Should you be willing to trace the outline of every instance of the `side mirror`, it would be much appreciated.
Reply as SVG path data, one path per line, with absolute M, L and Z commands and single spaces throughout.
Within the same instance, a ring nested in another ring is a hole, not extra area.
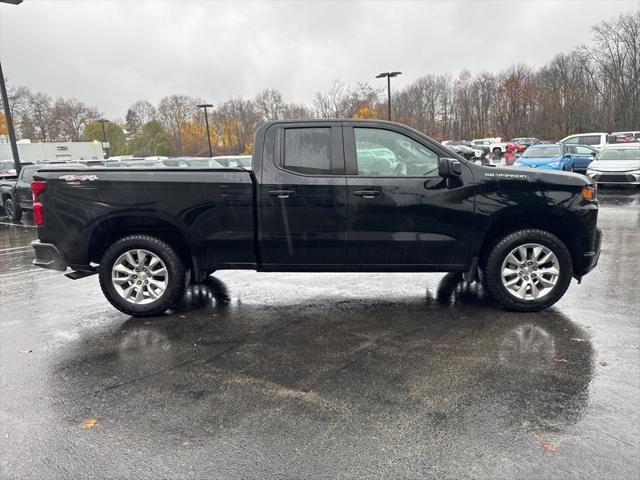
M 591 152 L 590 155 L 595 158 L 597 154 L 596 152 Z
M 438 172 L 441 177 L 446 178 L 460 175 L 462 172 L 462 168 L 461 164 L 458 160 L 451 158 L 446 158 L 444 157 L 439 159 Z
M 565 159 L 567 159 L 571 158 L 571 154 L 569 153 L 565 153 L 564 156 Z

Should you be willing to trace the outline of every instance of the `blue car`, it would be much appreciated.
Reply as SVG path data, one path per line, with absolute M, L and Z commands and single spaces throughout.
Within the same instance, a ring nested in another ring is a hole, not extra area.
M 597 150 L 587 146 L 581 145 L 549 144 L 538 144 L 529 146 L 519 158 L 515 161 L 514 166 L 518 167 L 537 168 L 553 170 L 561 170 L 582 173 L 586 173 L 587 168 L 597 153 Z

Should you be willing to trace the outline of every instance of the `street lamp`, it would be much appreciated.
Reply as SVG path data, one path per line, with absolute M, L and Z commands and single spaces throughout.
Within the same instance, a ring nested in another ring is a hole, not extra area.
M 7 131 L 8 135 L 14 162 L 14 167 L 18 176 L 21 170 L 21 166 L 15 133 L 6 87 L 1 62 L 0 63 L 0 94 L 2 99 L 7 127 Z M 23 1 L 21 0 L 0 0 L 0 3 L 5 3 L 17 5 Z
M 196 106 L 199 108 L 203 108 L 204 110 L 205 119 L 207 134 L 208 145 L 209 149 L 210 157 L 213 157 L 212 150 L 210 134 L 208 119 L 208 117 L 207 108 L 211 108 L 214 106 L 211 104 L 200 104 Z
M 101 119 L 97 121 L 102 124 L 102 129 L 103 136 L 102 141 L 102 146 L 105 151 L 106 157 L 107 158 L 109 158 L 109 153 L 110 145 L 107 141 L 106 136 L 105 123 L 110 123 L 109 121 L 104 119 Z
M 387 77 L 388 97 L 388 120 L 391 120 L 391 96 L 390 83 L 390 79 L 399 75 L 403 73 L 401 72 L 396 71 L 394 72 L 384 72 L 377 75 L 376 78 L 382 78 Z

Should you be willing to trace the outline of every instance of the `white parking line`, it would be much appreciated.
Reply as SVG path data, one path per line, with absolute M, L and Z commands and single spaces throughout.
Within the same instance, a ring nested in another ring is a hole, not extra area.
M 32 225 L 27 225 L 11 223 L 4 222 L 0 222 L 0 225 L 4 225 L 20 227 L 27 228 L 37 228 L 36 226 Z
M 33 248 L 29 245 L 27 245 L 25 246 L 13 247 L 4 249 L 0 249 L 0 253 L 24 249 L 28 249 Z

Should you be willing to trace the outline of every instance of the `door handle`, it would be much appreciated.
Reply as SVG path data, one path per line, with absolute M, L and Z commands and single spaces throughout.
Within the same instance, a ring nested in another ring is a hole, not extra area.
M 382 195 L 382 192 L 381 192 L 377 190 L 360 190 L 352 192 L 354 195 L 362 197 L 362 198 L 371 199 L 378 196 Z
M 295 195 L 295 191 L 291 190 L 272 190 L 267 192 L 269 195 L 276 196 L 281 199 L 285 199 L 290 197 L 291 196 Z

